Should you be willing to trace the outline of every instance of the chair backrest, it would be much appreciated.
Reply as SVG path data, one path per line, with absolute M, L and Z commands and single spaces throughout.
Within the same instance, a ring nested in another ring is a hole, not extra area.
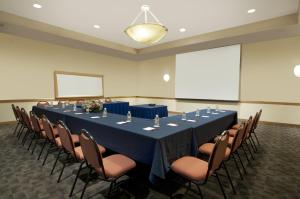
M 18 122 L 19 118 L 19 117 L 17 113 L 16 108 L 14 104 L 11 105 L 16 121 L 17 120 Z
M 253 120 L 252 116 L 250 116 L 247 122 L 247 126 L 244 133 L 243 140 L 247 139 L 250 135 L 252 127 L 254 123 L 254 118 Z
M 55 137 L 53 130 L 53 126 L 46 116 L 44 115 L 42 115 L 42 118 L 41 118 L 44 129 L 45 132 L 48 139 L 52 141 L 54 141 Z
M 235 152 L 240 146 L 242 143 L 244 136 L 246 132 L 246 130 L 248 126 L 248 122 L 244 122 L 240 128 L 238 130 L 237 134 L 234 138 L 233 143 L 231 149 L 231 153 Z
M 39 101 L 37 104 L 37 106 L 44 106 L 49 105 L 49 102 L 47 101 Z
M 215 170 L 219 169 L 220 165 L 224 159 L 227 146 L 229 137 L 228 131 L 224 131 L 221 135 L 216 142 L 211 155 L 209 159 L 208 172 L 207 177 L 212 174 Z
M 39 119 L 36 115 L 36 114 L 31 111 L 30 112 L 30 118 L 32 122 L 33 128 L 34 131 L 38 133 L 40 133 L 42 130 L 42 128 L 40 124 Z
M 20 108 L 18 107 L 20 106 L 17 106 L 15 107 L 16 111 L 17 115 L 18 115 L 19 120 L 23 125 L 24 123 L 23 119 Z
M 76 158 L 75 151 L 74 147 L 75 149 L 74 143 L 73 143 L 71 134 L 68 128 L 63 121 L 59 120 L 57 124 L 57 128 L 58 132 L 63 148 L 73 155 L 74 158 Z
M 80 143 L 85 159 L 90 166 L 94 168 L 100 168 L 105 179 L 108 177 L 106 176 L 105 172 L 102 157 L 97 144 L 93 137 L 89 134 L 89 132 L 84 129 L 81 130 L 80 138 L 79 136 Z
M 259 113 L 258 111 L 258 116 L 255 123 L 253 130 L 255 130 L 257 127 L 259 121 L 262 113 L 262 109 L 260 109 Z
M 28 114 L 24 108 L 21 108 L 21 113 L 24 123 L 29 130 L 32 131 L 33 131 L 33 127 L 32 126 L 31 121 Z

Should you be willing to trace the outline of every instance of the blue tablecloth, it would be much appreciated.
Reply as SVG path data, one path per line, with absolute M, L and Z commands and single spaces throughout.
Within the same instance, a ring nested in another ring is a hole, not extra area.
M 160 120 L 160 127 L 152 131 L 146 131 L 142 128 L 153 126 L 153 120 L 132 117 L 132 123 L 121 124 L 117 124 L 117 122 L 126 120 L 126 116 L 108 113 L 108 117 L 90 118 L 94 116 L 101 116 L 101 114 L 92 113 L 86 114 L 87 113 L 77 114 L 71 110 L 49 107 L 38 107 L 34 106 L 33 111 L 40 117 L 43 113 L 54 123 L 59 120 L 63 120 L 73 133 L 79 133 L 82 128 L 86 129 L 91 133 L 98 143 L 114 151 L 128 156 L 136 161 L 149 165 L 151 168 L 149 179 L 152 181 L 157 178 L 164 179 L 166 174 L 170 169 L 170 164 L 175 160 L 185 155 L 196 155 L 198 145 L 211 139 L 216 135 L 229 128 L 232 124 L 236 123 L 237 117 L 237 113 L 233 111 L 228 111 L 217 114 L 209 114 L 209 118 L 199 117 L 195 118 L 195 112 L 187 113 L 187 119 L 196 119 L 196 122 L 183 121 L 180 116 L 165 117 Z M 168 126 L 169 123 L 177 123 L 177 127 Z M 205 110 L 201 110 L 201 115 L 206 115 Z
M 168 115 L 168 111 L 167 106 L 161 105 L 150 106 L 147 104 L 143 104 L 145 105 L 140 105 L 130 106 L 129 108 L 133 117 L 136 117 L 150 119 L 154 119 L 156 115 L 159 115 L 159 117 L 167 117 Z
M 103 108 L 106 108 L 109 113 L 114 113 L 124 115 L 126 115 L 129 110 L 129 102 L 125 102 L 117 101 L 115 102 L 111 102 L 105 103 L 103 104 Z

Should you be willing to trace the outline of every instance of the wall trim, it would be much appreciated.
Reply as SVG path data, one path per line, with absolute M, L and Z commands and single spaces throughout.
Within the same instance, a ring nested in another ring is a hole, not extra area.
M 300 106 L 300 103 L 294 102 L 282 102 L 262 101 L 246 101 L 248 100 L 242 101 L 232 101 L 212 100 L 192 99 L 177 99 L 173 97 L 164 97 L 146 96 L 105 96 L 100 98 L 109 98 L 113 99 L 120 98 L 136 98 L 155 99 L 173 100 L 180 101 L 193 101 L 206 102 L 210 103 L 213 102 L 219 103 L 217 102 L 224 103 L 236 103 L 259 104 L 264 104 L 279 105 L 296 106 Z M 0 103 L 15 103 L 30 102 L 49 101 L 57 101 L 58 99 L 49 98 L 45 98 L 43 99 L 14 99 L 4 100 L 0 100 Z M 73 100 L 75 99 L 63 98 L 66 100 Z M 99 99 L 99 98 L 93 97 L 93 99 Z M 84 99 L 82 98 L 77 98 L 80 99 Z
M 2 121 L 1 123 L 0 121 L 0 125 L 11 124 L 16 124 L 16 121 Z

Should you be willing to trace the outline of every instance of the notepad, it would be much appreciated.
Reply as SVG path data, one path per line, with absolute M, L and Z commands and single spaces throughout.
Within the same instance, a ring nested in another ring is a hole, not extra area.
M 173 127 L 178 126 L 178 124 L 172 123 L 168 123 L 167 126 L 172 126 Z
M 78 115 L 82 114 L 84 114 L 79 112 L 74 114 Z
M 150 131 L 152 131 L 156 129 L 152 127 L 146 127 L 144 128 L 143 129 L 143 130 Z
M 215 115 L 219 114 L 220 113 L 214 112 L 211 113 Z
M 189 122 L 196 122 L 196 120 L 186 120 Z
M 201 116 L 201 117 L 205 118 L 209 118 L 209 116 L 205 115 Z
M 65 110 L 62 112 L 71 112 L 71 110 Z
M 90 117 L 92 119 L 96 119 L 101 117 L 99 116 L 94 116 Z
M 121 122 L 117 122 L 117 124 L 124 124 L 128 122 L 125 121 L 119 121 Z
M 227 111 L 223 110 L 219 110 L 219 112 L 222 112 L 223 113 Z

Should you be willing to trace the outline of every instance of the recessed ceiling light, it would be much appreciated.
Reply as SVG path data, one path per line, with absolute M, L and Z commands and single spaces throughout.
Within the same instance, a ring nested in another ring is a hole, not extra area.
M 39 8 L 37 9 L 42 8 L 42 5 L 38 4 L 37 4 L 33 4 L 34 9 L 35 8 Z
M 186 32 L 186 29 L 184 28 L 180 28 L 179 31 L 182 32 Z
M 256 11 L 256 9 L 249 9 L 248 12 L 250 14 L 257 12 Z
M 96 24 L 97 25 L 92 26 L 95 27 L 93 28 L 100 29 L 100 26 Z

